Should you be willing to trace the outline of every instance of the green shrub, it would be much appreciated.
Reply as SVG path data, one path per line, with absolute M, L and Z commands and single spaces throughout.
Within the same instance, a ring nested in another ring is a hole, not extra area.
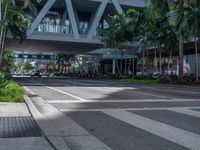
M 11 81 L 9 81 L 5 87 L 1 88 L 0 89 L 0 101 L 3 102 L 23 102 L 24 91 L 23 90 L 19 85 Z
M 0 73 L 0 88 L 4 88 L 7 84 L 7 81 L 5 73 L 1 72 Z

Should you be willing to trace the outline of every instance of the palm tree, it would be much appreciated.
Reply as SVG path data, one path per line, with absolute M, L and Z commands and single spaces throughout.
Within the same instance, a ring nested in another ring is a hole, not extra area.
M 124 27 L 126 24 L 124 18 L 125 18 L 125 14 L 124 13 L 117 15 L 114 19 L 111 26 L 103 31 L 103 35 L 102 42 L 103 42 L 105 47 L 110 48 L 114 48 L 116 50 L 121 50 L 121 57 L 122 57 L 122 52 L 122 48 L 126 41 L 124 37 L 124 32 L 125 27 Z M 120 69 L 118 63 L 118 59 L 115 59 L 117 69 L 120 77 L 122 76 L 122 59 L 123 58 L 121 58 Z
M 167 15 L 170 9 L 169 0 L 164 0 L 160 1 L 156 0 L 146 0 L 147 8 L 147 9 L 149 13 L 152 18 L 151 24 L 152 28 L 150 28 L 151 33 L 153 31 L 154 34 L 150 35 L 156 40 L 155 49 L 158 48 L 159 54 L 159 69 L 161 74 L 162 72 L 162 63 L 161 65 L 162 52 L 165 50 L 167 50 L 166 45 L 167 47 L 169 43 L 168 42 L 170 36 L 174 35 L 175 32 L 172 29 L 172 28 L 169 23 Z M 172 48 L 171 50 L 175 48 L 171 47 Z M 171 43 L 170 45 L 172 46 Z M 173 38 L 174 40 L 174 37 Z
M 28 27 L 30 23 L 30 20 L 26 17 L 25 12 L 26 9 L 30 9 L 32 13 L 33 7 L 34 9 L 33 5 L 30 0 L 1 0 L 0 3 L 2 11 L 1 15 L 0 26 L 0 66 L 0 70 L 2 70 L 2 63 L 4 58 L 5 45 L 5 41 L 7 33 L 8 29 L 9 30 L 14 38 L 20 38 L 21 40 L 21 41 L 26 38 L 26 32 Z M 36 0 L 39 2 L 42 0 Z
M 179 1 L 172 3 L 174 2 L 169 3 L 171 4 L 171 10 L 169 15 L 172 23 L 178 29 L 179 35 L 179 52 L 180 62 L 179 67 L 181 72 L 179 73 L 182 73 L 183 69 L 180 68 L 183 68 L 183 51 L 184 39 L 185 39 L 190 42 L 192 41 L 190 40 L 192 36 L 194 38 L 195 50 L 195 69 L 196 75 L 195 73 L 197 83 L 198 81 L 199 76 L 198 73 L 198 47 L 197 40 L 200 34 L 199 27 L 200 23 L 199 19 L 200 15 L 200 2 L 197 0 L 179 0 Z
M 55 55 L 57 56 L 55 57 L 56 59 L 56 63 L 58 66 L 59 72 L 62 73 L 63 73 L 64 66 L 65 67 L 68 65 L 70 65 L 70 60 L 75 58 L 75 55 L 71 54 L 64 54 L 60 53 Z
M 103 42 L 105 47 L 110 48 L 114 48 L 115 50 L 119 49 L 120 45 L 121 45 L 120 42 L 121 42 L 119 38 L 117 37 L 118 35 L 117 31 L 118 33 L 119 31 L 114 27 L 114 25 L 115 27 L 114 22 L 112 26 L 108 28 L 103 31 L 103 35 L 102 42 Z M 118 60 L 116 59 L 113 61 L 117 62 L 115 63 L 120 77 L 121 76 L 122 76 L 121 70 L 119 69 Z
M 188 40 L 190 37 L 190 31 L 189 27 L 187 23 L 188 19 L 188 9 L 190 8 L 192 1 L 193 0 L 180 0 L 176 1 L 170 0 L 169 1 L 170 10 L 168 14 L 169 18 L 169 20 L 172 26 L 174 26 L 175 30 L 178 32 L 179 38 L 179 80 L 182 80 L 183 78 L 183 65 L 184 47 L 184 42 L 185 40 L 190 41 Z
M 158 28 L 156 27 L 157 25 L 157 19 L 155 15 L 154 16 L 152 12 L 149 11 L 151 10 L 145 10 L 145 21 L 144 26 L 145 30 L 142 32 L 146 32 L 144 34 L 144 36 L 146 36 L 148 41 L 152 43 L 154 46 L 154 65 L 156 72 L 158 72 L 157 61 L 157 53 L 158 37 Z
M 14 68 L 15 64 L 15 59 L 16 57 L 14 52 L 10 50 L 8 51 L 6 51 L 6 60 L 4 62 L 6 69 L 7 72 L 9 72 Z
M 200 2 L 196 0 L 192 0 L 188 9 L 188 26 L 190 27 L 192 36 L 194 39 L 195 55 L 195 77 L 197 83 L 199 80 L 199 74 L 198 57 L 198 38 L 200 38 L 200 19 L 199 21 L 200 15 Z
M 130 9 L 125 12 L 116 16 L 113 20 L 112 24 L 109 28 L 104 30 L 104 32 L 102 42 L 104 43 L 105 47 L 110 47 L 112 48 L 121 50 L 121 61 L 120 70 L 118 66 L 118 60 L 116 64 L 120 77 L 122 73 L 122 49 L 132 42 L 135 37 L 136 37 L 137 29 L 139 25 L 138 23 L 140 15 L 140 13 L 134 9 Z M 126 75 L 126 72 L 125 73 Z

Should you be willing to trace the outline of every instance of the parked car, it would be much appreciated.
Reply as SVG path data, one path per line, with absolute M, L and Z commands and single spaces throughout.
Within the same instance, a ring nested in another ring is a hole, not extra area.
M 49 73 L 45 72 L 41 73 L 41 76 L 45 77 L 49 77 L 50 76 Z
M 155 79 L 159 78 L 160 74 L 159 72 L 154 72 L 152 78 Z
M 15 72 L 11 74 L 13 78 L 14 77 L 22 77 L 23 75 L 24 74 L 20 73 Z
M 31 77 L 42 77 L 42 73 L 39 71 L 33 71 L 31 75 Z

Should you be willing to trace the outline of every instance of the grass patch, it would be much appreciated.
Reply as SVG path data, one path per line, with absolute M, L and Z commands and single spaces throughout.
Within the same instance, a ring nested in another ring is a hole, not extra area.
M 132 83 L 143 83 L 148 84 L 161 83 L 160 79 L 136 79 L 130 78 L 128 79 L 121 79 L 120 81 Z
M 24 100 L 24 91 L 21 86 L 20 86 L 16 83 L 10 80 L 8 80 L 4 73 L 0 73 L 0 102 L 23 102 Z

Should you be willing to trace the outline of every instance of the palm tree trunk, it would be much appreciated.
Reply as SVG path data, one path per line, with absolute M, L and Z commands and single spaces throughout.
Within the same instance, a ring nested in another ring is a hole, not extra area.
M 116 60 L 116 64 L 118 72 L 120 77 L 122 76 L 118 63 L 118 60 Z
M 149 77 L 149 61 L 148 63 L 149 59 L 149 53 L 147 48 L 146 60 L 147 64 L 147 74 Z
M 0 32 L 0 43 L 1 41 L 0 50 L 0 72 L 2 70 L 3 66 L 3 57 L 5 46 L 4 47 L 5 43 L 6 34 L 5 36 L 6 33 L 6 30 L 4 26 L 2 24 Z M 8 9 L 8 3 L 7 3 L 4 10 L 2 20 L 5 20 L 6 18 L 7 11 Z
M 144 56 L 145 58 L 144 53 L 144 48 L 143 50 L 142 63 L 142 76 L 144 76 L 144 69 L 145 63 L 145 59 Z
M 125 57 L 125 75 L 127 75 L 127 59 Z
M 198 82 L 199 80 L 199 74 L 198 61 L 198 48 L 197 39 L 195 36 L 195 81 Z
M 156 49 L 156 45 L 155 43 L 154 56 L 154 62 L 155 68 L 157 73 L 158 72 L 157 61 L 157 54 Z
M 1 43 L 1 51 L 0 56 L 1 54 L 0 59 L 0 70 L 4 69 L 3 68 L 4 55 L 5 51 L 5 42 L 7 31 L 8 30 L 4 29 Z
M 131 63 L 132 59 L 129 59 L 128 71 L 130 71 Z
M 116 65 L 117 69 L 118 72 L 120 77 L 122 76 L 122 74 L 119 67 L 118 60 L 119 59 L 114 60 L 116 61 Z M 115 51 L 116 50 L 119 48 L 115 47 Z M 117 55 L 116 53 L 116 57 L 117 59 Z
M 120 72 L 123 73 L 123 68 L 122 70 L 123 66 L 123 62 L 122 57 L 123 59 L 123 54 L 122 53 L 123 53 L 121 48 L 121 56 L 120 67 Z
M 0 72 L 2 70 L 3 66 L 3 48 L 2 50 L 3 43 L 3 39 L 4 31 L 3 27 L 1 27 L 0 40 L 1 44 L 0 42 Z
M 135 78 L 135 73 L 136 71 L 134 57 L 132 60 L 132 71 L 133 69 L 132 73 L 132 77 Z M 136 76 L 137 76 L 137 75 L 136 74 Z
M 159 44 L 159 71 L 161 76 L 162 74 L 162 65 L 161 60 L 162 62 L 161 58 L 162 60 L 161 48 L 161 44 Z
M 159 62 L 160 74 L 162 74 L 162 54 L 160 49 L 159 51 Z
M 183 63 L 184 49 L 184 38 L 182 32 L 180 32 L 179 39 L 179 81 L 182 81 L 183 79 Z
M 170 67 L 170 63 L 172 59 L 172 48 L 170 51 L 169 61 L 168 59 L 168 65 L 167 72 L 169 72 Z M 171 74 L 171 73 L 170 72 L 170 74 Z

